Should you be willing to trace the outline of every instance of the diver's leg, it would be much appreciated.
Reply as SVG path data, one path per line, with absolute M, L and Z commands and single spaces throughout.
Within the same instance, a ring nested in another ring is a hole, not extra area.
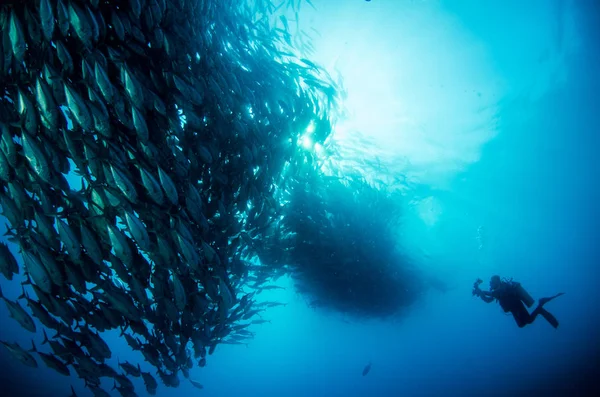
M 540 308 L 539 313 L 541 315 L 555 328 L 558 328 L 559 324 L 558 320 L 550 313 L 545 309 L 544 308 Z
M 522 328 L 528 324 L 529 324 L 528 319 L 524 319 L 524 318 L 513 313 L 513 316 L 519 328 Z
M 541 307 L 550 301 L 562 295 L 564 295 L 564 293 L 559 293 L 555 295 L 550 297 L 544 298 L 539 299 L 539 307 Z
M 557 328 L 559 324 L 557 319 L 550 313 L 545 309 L 543 308 L 541 304 L 529 315 L 528 323 L 531 324 L 536 318 L 538 315 L 542 315 L 554 328 Z
M 515 306 L 511 312 L 519 328 L 522 328 L 533 321 L 529 313 L 522 303 L 520 302 L 519 301 L 520 305 L 515 305 Z

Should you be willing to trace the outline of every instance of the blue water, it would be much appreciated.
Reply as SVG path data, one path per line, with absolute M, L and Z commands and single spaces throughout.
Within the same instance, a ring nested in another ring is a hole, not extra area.
M 600 319 L 597 263 L 600 258 L 597 229 L 600 220 L 598 175 L 599 54 L 599 12 L 593 1 L 467 1 L 313 0 L 319 12 L 305 10 L 305 22 L 323 33 L 315 39 L 315 59 L 344 76 L 348 92 L 349 119 L 341 122 L 335 138 L 357 156 L 377 155 L 391 174 L 379 178 L 402 176 L 411 181 L 405 191 L 402 243 L 417 265 L 443 279 L 449 287 L 445 293 L 433 289 L 395 321 L 356 320 L 343 315 L 311 308 L 285 276 L 276 283 L 287 289 L 261 293 L 261 298 L 289 303 L 263 314 L 271 323 L 253 326 L 255 337 L 247 346 L 219 345 L 205 368 L 192 368 L 190 376 L 204 384 L 204 390 L 196 390 L 185 379 L 177 390 L 159 386 L 158 396 L 439 396 L 590 395 L 595 391 L 600 359 L 599 331 Z M 567 293 L 545 307 L 561 321 L 556 331 L 542 318 L 522 329 L 494 303 L 487 304 L 471 296 L 471 285 L 478 276 L 484 279 L 483 288 L 493 273 L 517 279 L 535 299 L 561 292 Z M 79 379 L 63 377 L 42 366 L 36 370 L 19 365 L 3 348 L 0 352 L 0 379 L 5 395 L 40 396 L 68 396 L 71 384 L 80 396 L 90 395 Z M 21 330 L 0 304 L 0 338 L 29 346 L 31 335 Z M 140 362 L 143 370 L 151 370 L 114 332 L 105 336 L 113 351 L 112 365 L 119 361 Z M 350 145 L 352 130 L 368 137 L 375 143 L 367 151 Z M 0 284 L 6 297 L 15 298 L 21 289 L 1 278 Z M 141 380 L 133 380 L 140 396 L 146 395 Z M 364 378 L 361 370 L 371 361 L 372 369 Z M 34 337 L 39 348 L 42 331 Z

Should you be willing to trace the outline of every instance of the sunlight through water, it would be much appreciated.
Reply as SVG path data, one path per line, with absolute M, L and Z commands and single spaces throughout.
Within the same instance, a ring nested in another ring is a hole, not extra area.
M 480 159 L 482 148 L 497 135 L 499 126 L 498 112 L 503 103 L 528 88 L 533 97 L 540 95 L 560 78 L 561 56 L 556 44 L 549 44 L 535 37 L 515 43 L 516 49 L 537 55 L 520 60 L 526 68 L 535 70 L 535 75 L 512 76 L 507 73 L 506 64 L 514 64 L 517 60 L 498 58 L 490 44 L 473 30 L 468 21 L 461 20 L 437 1 L 338 2 L 315 2 L 318 12 L 304 10 L 302 22 L 314 27 L 320 34 L 314 37 L 315 60 L 326 68 L 331 75 L 341 77 L 348 94 L 343 104 L 346 109 L 345 117 L 335 129 L 333 138 L 338 145 L 360 157 L 377 156 L 391 175 L 405 174 L 410 182 L 445 189 L 460 172 Z M 511 21 L 514 31 L 528 31 L 529 22 L 518 19 Z M 547 24 L 539 24 L 537 29 L 547 35 L 546 31 L 554 28 L 554 15 L 549 14 Z M 548 62 L 539 63 L 539 56 L 547 56 Z

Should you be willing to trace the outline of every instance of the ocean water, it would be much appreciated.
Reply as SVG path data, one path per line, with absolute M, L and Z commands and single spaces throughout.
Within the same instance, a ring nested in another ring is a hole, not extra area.
M 347 90 L 347 116 L 337 124 L 333 139 L 356 161 L 375 158 L 382 167 L 365 167 L 363 172 L 376 180 L 407 180 L 403 186 L 401 243 L 416 265 L 443 280 L 447 288 L 430 290 L 400 316 L 392 320 L 364 319 L 313 307 L 286 276 L 275 283 L 285 289 L 261 292 L 260 298 L 288 303 L 261 314 L 269 322 L 251 327 L 256 336 L 246 345 L 219 345 L 205 368 L 192 368 L 190 376 L 205 385 L 200 391 L 184 379 L 176 390 L 159 385 L 157 396 L 291 396 L 583 396 L 598 393 L 600 298 L 598 281 L 600 203 L 598 147 L 599 40 L 600 12 L 594 1 L 540 0 L 522 1 L 314 0 L 316 11 L 304 6 L 301 21 L 321 33 L 314 40 L 315 52 L 311 59 L 340 75 Z M 535 299 L 566 292 L 545 307 L 561 322 L 556 330 L 541 317 L 523 329 L 495 303 L 487 304 L 470 295 L 475 278 L 483 278 L 483 288 L 494 273 L 518 280 Z M 92 395 L 76 377 L 66 378 L 43 366 L 34 370 L 15 362 L 4 349 L 0 350 L 0 396 L 68 396 L 71 384 L 79 396 Z M 103 335 L 113 351 L 112 365 L 119 361 L 139 362 L 144 370 L 150 369 L 114 331 Z M 0 305 L 0 338 L 29 346 L 31 337 L 9 318 L 5 305 Z M 20 286 L 0 278 L 3 294 L 14 299 L 20 292 Z M 146 395 L 141 380 L 133 380 L 140 397 Z M 42 341 L 40 330 L 34 339 L 37 346 Z M 371 371 L 363 377 L 363 368 L 370 363 Z M 361 145 L 355 136 L 367 137 Z

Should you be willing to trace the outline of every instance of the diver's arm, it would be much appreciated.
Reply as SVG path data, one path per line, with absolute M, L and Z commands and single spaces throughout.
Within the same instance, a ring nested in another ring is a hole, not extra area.
M 480 289 L 477 289 L 477 294 L 484 302 L 489 303 L 493 302 L 495 298 L 494 297 L 492 292 L 490 291 L 484 291 Z
M 484 302 L 489 303 L 493 302 L 495 298 L 495 297 L 492 291 L 484 291 L 479 288 L 479 286 L 482 282 L 482 280 L 481 279 L 477 279 L 474 284 L 472 294 L 480 297 Z
M 480 297 L 484 302 L 489 303 L 493 302 L 494 300 L 494 298 L 491 292 L 485 291 L 481 291 Z

